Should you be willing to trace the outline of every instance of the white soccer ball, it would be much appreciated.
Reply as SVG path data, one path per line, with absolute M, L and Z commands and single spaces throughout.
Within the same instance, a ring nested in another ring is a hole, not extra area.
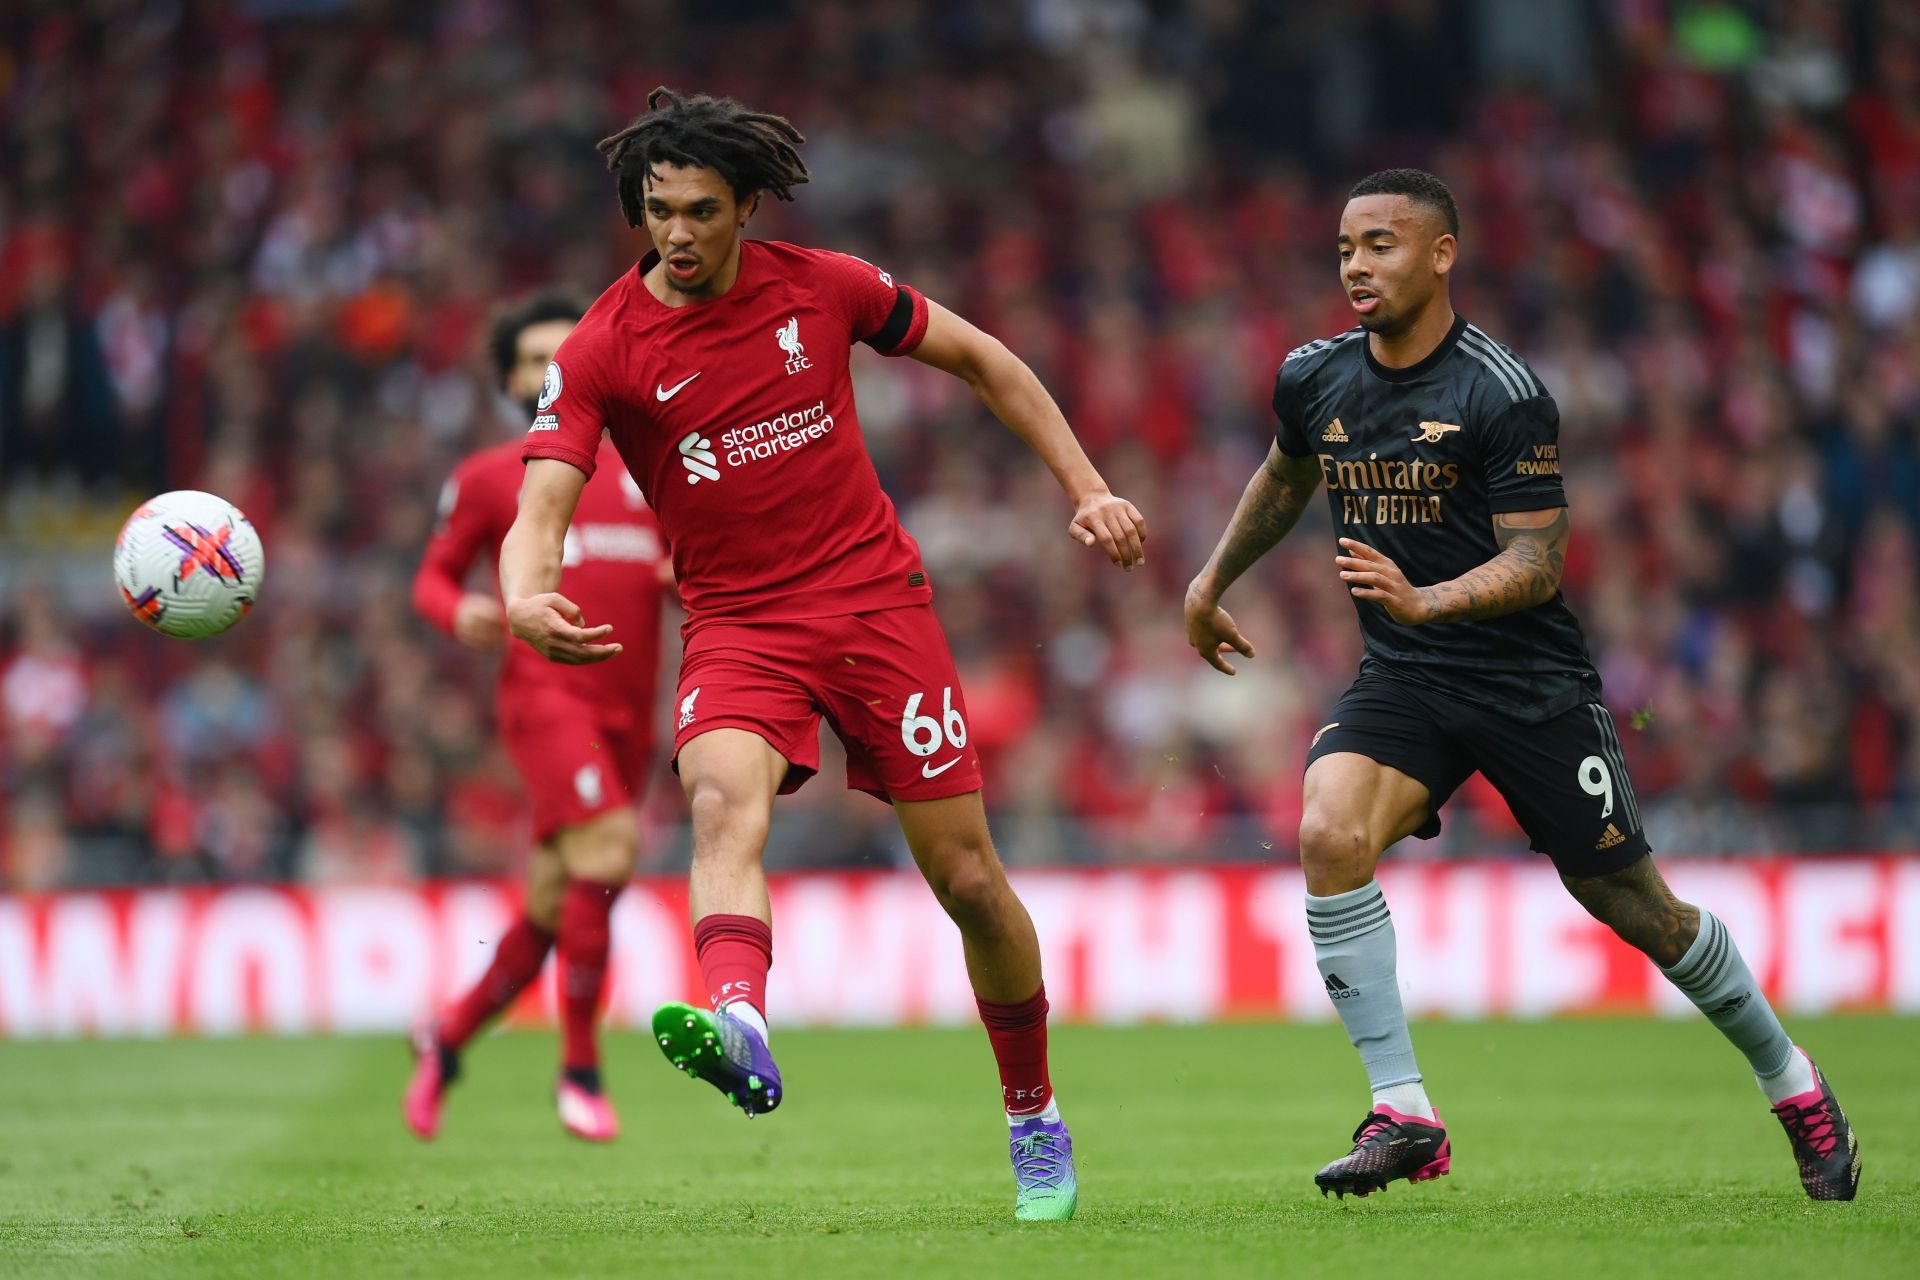
M 258 598 L 264 575 L 264 553 L 256 530 L 239 509 L 216 495 L 191 489 L 163 493 L 140 506 L 128 519 L 117 538 L 113 569 L 122 596 L 134 616 L 165 635 L 196 640 L 224 632 L 246 614 Z

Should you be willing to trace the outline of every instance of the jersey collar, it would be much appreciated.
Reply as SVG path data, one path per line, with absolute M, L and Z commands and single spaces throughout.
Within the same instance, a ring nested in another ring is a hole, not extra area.
M 1424 375 L 1446 358 L 1458 343 L 1469 322 L 1456 312 L 1454 322 L 1440 344 L 1427 356 L 1413 365 L 1399 368 L 1388 367 L 1380 364 L 1371 353 L 1370 343 L 1364 336 L 1362 340 L 1363 357 L 1370 372 L 1385 381 L 1398 383 L 1412 381 Z

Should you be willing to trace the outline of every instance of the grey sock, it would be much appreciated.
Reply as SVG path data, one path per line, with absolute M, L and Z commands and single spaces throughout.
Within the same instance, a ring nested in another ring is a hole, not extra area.
M 1330 998 L 1363 1062 L 1373 1091 L 1421 1080 L 1397 983 L 1397 941 L 1387 905 L 1377 882 L 1356 890 L 1326 897 L 1306 896 L 1306 913 L 1318 965 Z
M 1677 964 L 1662 971 L 1747 1058 L 1757 1076 L 1775 1077 L 1790 1065 L 1793 1045 L 1722 922 L 1703 909 L 1697 939 Z

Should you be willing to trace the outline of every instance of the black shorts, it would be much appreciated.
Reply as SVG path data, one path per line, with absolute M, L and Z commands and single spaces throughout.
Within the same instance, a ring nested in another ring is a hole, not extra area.
M 1336 751 L 1363 755 L 1421 781 L 1430 792 L 1428 820 L 1413 834 L 1427 840 L 1440 833 L 1439 808 L 1475 771 L 1483 773 L 1504 798 L 1536 851 L 1546 854 L 1563 875 L 1579 879 L 1605 875 L 1629 866 L 1649 851 L 1612 716 L 1600 703 L 1582 704 L 1541 723 L 1522 722 L 1378 672 L 1365 672 L 1345 691 L 1312 743 L 1306 764 Z

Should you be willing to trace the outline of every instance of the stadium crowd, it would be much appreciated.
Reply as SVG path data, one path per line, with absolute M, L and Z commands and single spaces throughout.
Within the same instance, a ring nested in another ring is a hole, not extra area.
M 961 665 L 1008 861 L 1287 858 L 1305 747 L 1359 653 L 1320 511 L 1226 601 L 1262 654 L 1229 682 L 1186 649 L 1179 600 L 1270 438 L 1273 369 L 1288 348 L 1351 324 L 1334 276 L 1332 230 L 1347 184 L 1374 167 L 1420 163 L 1452 183 L 1465 217 L 1463 311 L 1525 355 L 1560 402 L 1575 536 L 1565 587 L 1604 672 L 1656 850 L 1750 852 L 1914 845 L 1920 821 L 1920 11 L 1901 1 L 1372 0 L 1330 7 L 1265 0 L 835 0 L 756 3 L 256 0 L 252 3 L 27 0 L 0 21 L 0 888 L 105 880 L 370 879 L 509 870 L 525 843 L 520 797 L 489 728 L 491 672 L 413 617 L 406 590 L 445 474 L 464 451 L 524 429 L 488 384 L 479 337 L 499 301 L 557 280 L 591 297 L 639 254 L 592 147 L 662 82 L 732 95 L 790 116 L 807 134 L 813 182 L 756 222 L 756 233 L 859 252 L 995 332 L 1037 369 L 1111 479 L 1153 522 L 1145 573 L 1117 575 L 1065 537 L 1067 510 L 1045 470 L 951 380 L 912 363 L 857 354 L 863 423 L 884 480 L 921 543 Z M 113 531 L 139 497 L 172 486 L 217 490 L 252 514 L 269 553 L 263 606 L 230 636 L 196 645 L 160 640 L 123 615 L 106 571 Z M 773 848 L 782 865 L 850 865 L 898 858 L 890 815 L 840 787 L 833 763 L 783 811 Z M 1512 851 L 1523 842 L 1496 796 L 1470 786 L 1424 854 Z M 664 768 L 650 806 L 654 865 L 675 857 L 679 794 Z

